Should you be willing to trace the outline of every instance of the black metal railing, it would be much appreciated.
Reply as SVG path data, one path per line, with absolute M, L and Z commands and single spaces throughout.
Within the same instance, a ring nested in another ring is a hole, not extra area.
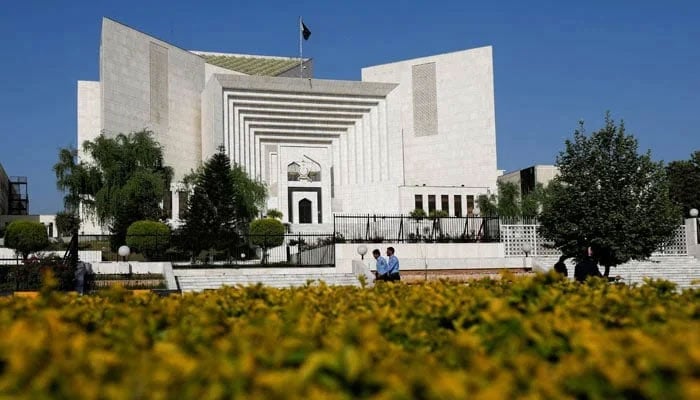
M 226 249 L 215 249 L 193 250 L 189 244 L 188 238 L 178 233 L 164 235 L 127 235 L 126 243 L 140 244 L 130 247 L 130 255 L 126 258 L 119 256 L 118 250 L 110 246 L 111 235 L 79 236 L 70 240 L 60 241 L 52 245 L 54 251 L 65 251 L 63 258 L 68 261 L 76 250 L 100 252 L 102 261 L 167 261 L 180 264 L 197 265 L 222 265 L 255 267 L 264 266 L 287 265 L 292 266 L 323 267 L 335 265 L 334 236 L 330 233 L 289 233 L 265 236 L 244 235 L 232 237 Z
M 334 229 L 336 242 L 397 242 L 401 243 L 432 242 L 445 243 L 496 242 L 500 241 L 500 225 L 498 217 L 413 217 L 405 215 L 344 215 L 340 214 L 334 216 Z

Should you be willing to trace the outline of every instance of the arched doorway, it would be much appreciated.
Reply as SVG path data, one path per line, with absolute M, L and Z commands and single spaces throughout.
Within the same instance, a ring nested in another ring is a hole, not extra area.
M 299 201 L 299 224 L 312 224 L 312 202 L 308 199 L 305 198 Z

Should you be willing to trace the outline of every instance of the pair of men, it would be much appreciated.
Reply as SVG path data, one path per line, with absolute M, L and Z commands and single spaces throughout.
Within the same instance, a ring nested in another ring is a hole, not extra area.
M 395 251 L 393 247 L 387 247 L 386 253 L 388 260 L 382 257 L 379 249 L 373 249 L 373 255 L 376 260 L 377 266 L 376 274 L 377 280 L 386 281 L 400 281 L 399 268 L 399 259 L 394 255 Z

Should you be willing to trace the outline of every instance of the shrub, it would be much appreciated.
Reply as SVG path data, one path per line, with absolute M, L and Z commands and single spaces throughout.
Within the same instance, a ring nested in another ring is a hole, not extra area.
M 447 211 L 443 210 L 434 210 L 429 213 L 429 217 L 432 218 L 441 218 L 448 217 L 449 215 Z
M 12 248 L 22 255 L 23 259 L 27 259 L 30 253 L 42 250 L 49 246 L 49 241 L 45 226 L 38 222 L 23 220 L 17 220 L 10 223 L 6 229 L 5 238 L 5 246 Z
M 409 216 L 414 219 L 419 220 L 426 217 L 427 216 L 426 212 L 422 209 L 417 208 L 410 212 Z
M 267 217 L 281 220 L 283 217 L 283 213 L 280 211 L 276 209 L 269 209 L 267 213 Z
M 376 399 L 414 398 L 579 399 L 668 399 L 697 398 L 700 338 L 698 334 L 698 290 L 668 292 L 657 285 L 621 286 L 602 283 L 580 285 L 552 274 L 522 278 L 512 275 L 460 284 L 432 281 L 414 285 L 379 284 L 372 288 L 314 285 L 288 289 L 248 286 L 162 298 L 155 295 L 137 296 L 116 288 L 87 297 L 60 294 L 38 300 L 0 296 L 0 353 L 4 369 L 0 377 L 0 397 L 21 399 L 82 398 L 132 398 L 135 389 L 151 398 L 199 399 L 203 398 Z
M 156 221 L 144 220 L 132 223 L 127 230 L 126 244 L 131 248 L 143 254 L 149 260 L 156 258 L 162 255 L 169 246 L 170 242 L 170 229 L 166 224 Z
M 252 244 L 267 248 L 276 247 L 283 244 L 284 240 L 285 227 L 279 220 L 271 218 L 263 218 L 253 221 L 250 225 L 250 233 Z
M 263 255 L 261 262 L 265 263 L 267 256 L 267 249 L 279 246 L 284 243 L 285 226 L 278 220 L 273 218 L 261 218 L 263 219 L 254 220 L 250 225 L 250 236 L 252 244 L 259 246 L 263 249 Z

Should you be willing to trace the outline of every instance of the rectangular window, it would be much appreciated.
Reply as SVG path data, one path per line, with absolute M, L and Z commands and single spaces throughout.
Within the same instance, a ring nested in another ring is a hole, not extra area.
M 449 196 L 447 195 L 441 195 L 441 210 L 446 212 L 449 213 Z
M 462 217 L 462 203 L 461 205 L 462 196 L 460 195 L 454 195 L 454 216 L 458 217 Z
M 435 212 L 436 208 L 436 196 L 434 195 L 428 195 L 428 212 L 430 213 Z
M 473 216 L 474 208 L 474 196 L 472 195 L 468 195 L 467 198 L 467 215 L 469 216 Z
M 423 195 L 419 194 L 415 195 L 415 209 L 423 209 Z
M 172 217 L 172 192 L 170 191 L 166 191 L 163 198 L 163 209 L 167 219 L 171 219 Z
M 183 191 L 178 192 L 179 208 L 178 206 L 179 214 L 179 215 L 181 219 L 187 209 L 188 196 L 188 192 L 184 191 Z

